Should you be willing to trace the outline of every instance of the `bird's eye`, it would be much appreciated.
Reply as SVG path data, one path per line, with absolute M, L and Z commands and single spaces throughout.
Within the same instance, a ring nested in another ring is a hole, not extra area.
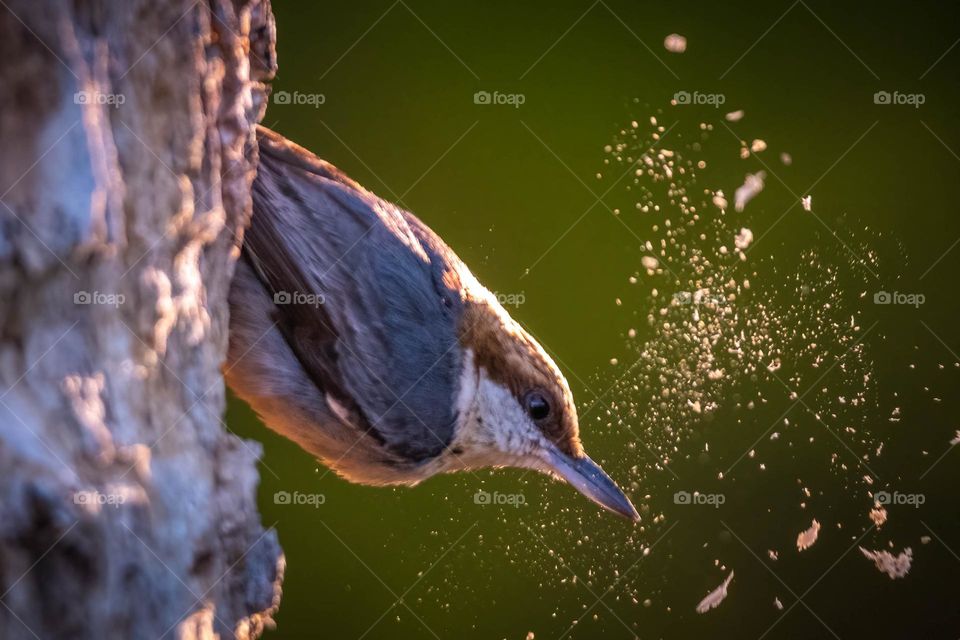
M 537 421 L 545 419 L 550 413 L 551 409 L 550 404 L 544 395 L 538 391 L 531 391 L 525 396 L 524 400 L 525 408 L 528 414 L 532 419 Z

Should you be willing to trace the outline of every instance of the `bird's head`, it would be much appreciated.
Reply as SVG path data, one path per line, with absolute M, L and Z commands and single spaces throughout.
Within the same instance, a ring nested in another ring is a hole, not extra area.
M 511 466 L 534 469 L 562 479 L 603 508 L 635 521 L 640 517 L 631 502 L 604 471 L 586 455 L 580 440 L 578 417 L 572 394 L 563 374 L 537 341 L 512 318 L 489 292 L 483 289 L 468 301 L 460 325 L 460 343 L 465 355 L 458 407 L 458 426 L 452 449 L 456 463 L 462 468 L 503 467 Z

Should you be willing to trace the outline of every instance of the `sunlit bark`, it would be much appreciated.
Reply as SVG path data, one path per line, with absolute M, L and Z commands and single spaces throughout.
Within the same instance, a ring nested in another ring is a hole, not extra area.
M 255 502 L 259 446 L 229 434 L 222 422 L 224 389 L 220 370 L 227 342 L 227 297 L 238 237 L 250 214 L 250 186 L 256 163 L 254 128 L 265 108 L 265 84 L 274 75 L 274 33 L 268 0 L 6 0 L 0 14 L 0 350 L 0 638 L 71 638 L 250 637 L 258 635 L 278 602 L 283 559 L 274 531 L 263 529 Z

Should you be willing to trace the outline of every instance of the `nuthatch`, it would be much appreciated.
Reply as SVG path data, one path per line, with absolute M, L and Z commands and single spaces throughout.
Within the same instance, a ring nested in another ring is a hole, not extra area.
M 444 242 L 414 215 L 373 195 L 327 162 L 263 127 L 259 131 L 260 162 L 253 188 L 253 213 L 230 293 L 230 342 L 225 375 L 228 383 L 274 430 L 291 439 L 350 481 L 374 485 L 415 484 L 438 473 L 489 467 L 524 467 L 559 476 L 600 506 L 631 519 L 640 519 L 635 508 L 609 476 L 583 452 L 572 394 L 563 375 L 541 346 L 513 319 Z

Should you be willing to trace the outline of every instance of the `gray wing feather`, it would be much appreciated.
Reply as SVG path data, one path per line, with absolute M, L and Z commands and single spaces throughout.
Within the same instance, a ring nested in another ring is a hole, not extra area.
M 304 301 L 304 294 L 313 295 L 319 304 L 276 304 L 277 323 L 313 383 L 354 414 L 358 424 L 402 457 L 419 461 L 439 454 L 451 441 L 456 416 L 454 406 L 461 371 L 456 329 L 460 295 L 442 275 L 453 268 L 447 262 L 448 249 L 412 215 L 362 189 L 339 171 L 271 132 L 260 129 L 260 167 L 254 185 L 254 215 L 244 240 L 244 253 L 271 294 L 287 292 L 292 302 Z

